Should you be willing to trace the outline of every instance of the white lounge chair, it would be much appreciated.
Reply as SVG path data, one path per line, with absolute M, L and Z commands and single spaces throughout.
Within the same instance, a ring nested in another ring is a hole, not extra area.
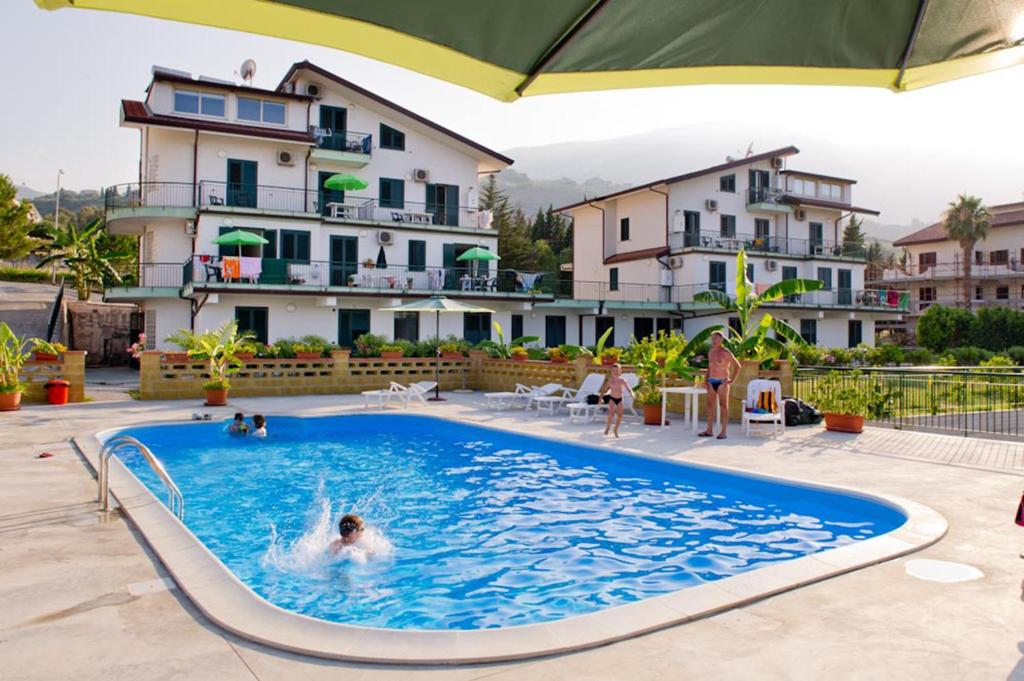
M 582 416 L 584 422 L 593 419 L 597 409 L 597 403 L 587 404 L 588 395 L 598 395 L 605 381 L 605 375 L 601 373 L 591 373 L 586 376 L 578 389 L 570 389 L 573 400 L 568 402 L 564 405 L 569 411 L 570 422 L 574 423 Z
M 392 386 L 398 386 L 397 395 L 402 401 L 404 406 L 407 406 L 415 399 L 426 406 L 426 400 L 424 396 L 434 389 L 438 384 L 434 381 L 420 381 L 406 386 L 392 382 Z
M 537 402 L 538 398 L 545 398 L 554 396 L 558 393 L 564 393 L 565 389 L 560 383 L 549 383 L 533 389 L 527 394 L 518 398 L 525 399 L 525 409 L 528 411 L 537 406 Z
M 488 408 L 496 408 L 500 409 L 514 405 L 515 401 L 522 396 L 525 396 L 532 391 L 538 389 L 538 386 L 528 386 L 523 384 L 517 383 L 514 391 L 502 391 L 485 393 L 486 400 L 485 405 Z
M 391 382 L 388 389 L 381 389 L 362 391 L 362 395 L 364 398 L 365 408 L 369 409 L 371 400 L 376 400 L 376 405 L 382 409 L 390 403 L 393 397 L 399 397 L 401 400 L 400 393 L 406 389 L 396 382 Z
M 743 403 L 742 422 L 745 435 L 750 436 L 752 432 L 752 425 L 770 424 L 772 435 L 784 433 L 785 429 L 784 405 L 782 397 L 781 383 L 776 380 L 757 379 L 750 382 L 747 387 L 747 396 Z M 757 407 L 758 397 L 764 392 L 770 392 L 774 394 L 776 408 L 774 412 L 756 413 L 749 410 Z

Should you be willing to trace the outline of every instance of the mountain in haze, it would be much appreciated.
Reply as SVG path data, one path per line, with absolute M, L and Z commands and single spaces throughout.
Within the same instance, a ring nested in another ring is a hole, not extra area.
M 587 197 L 594 197 L 626 189 L 631 185 L 624 183 L 614 183 L 594 176 L 581 182 L 565 177 L 555 179 L 535 180 L 524 174 L 508 168 L 497 175 L 498 187 L 507 194 L 512 205 L 520 207 L 527 216 L 532 216 L 538 209 L 545 210 L 550 206 L 557 207 L 573 203 Z
M 31 188 L 25 185 L 17 186 L 16 194 L 16 198 L 20 200 L 31 200 L 44 195 L 44 193 Z

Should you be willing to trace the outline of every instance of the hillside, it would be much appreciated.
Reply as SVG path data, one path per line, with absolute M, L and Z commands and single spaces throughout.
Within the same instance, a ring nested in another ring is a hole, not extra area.
M 497 174 L 498 187 L 508 195 L 512 205 L 520 207 L 527 215 L 533 215 L 539 209 L 546 209 L 550 206 L 557 207 L 575 202 L 586 197 L 594 197 L 628 188 L 628 184 L 611 182 L 597 177 L 592 177 L 582 182 L 563 177 L 558 179 L 535 180 L 522 173 L 509 169 Z

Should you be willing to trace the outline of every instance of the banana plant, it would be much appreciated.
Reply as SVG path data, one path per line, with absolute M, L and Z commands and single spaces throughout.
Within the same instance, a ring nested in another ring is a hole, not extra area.
M 183 329 L 167 339 L 188 351 L 189 356 L 198 359 L 205 359 L 208 363 L 209 380 L 203 386 L 204 390 L 225 390 L 230 388 L 229 375 L 237 372 L 245 364 L 235 356 L 248 347 L 255 339 L 255 334 L 249 331 L 239 333 L 237 322 L 231 319 L 216 329 L 196 333 Z
M 14 393 L 23 392 L 27 385 L 19 378 L 22 368 L 34 350 L 57 354 L 57 349 L 51 344 L 39 338 L 30 338 L 18 337 L 5 322 L 0 321 L 0 393 Z
M 779 357 L 793 359 L 792 346 L 802 347 L 808 345 L 799 332 L 787 323 L 765 312 L 755 321 L 754 315 L 762 305 L 786 297 L 817 290 L 823 287 L 822 281 L 807 279 L 790 279 L 775 283 L 758 295 L 753 284 L 747 277 L 747 257 L 744 250 L 740 250 L 736 258 L 736 295 L 734 299 L 721 290 L 706 290 L 694 295 L 695 302 L 718 304 L 724 312 L 739 319 L 738 329 L 720 324 L 707 327 L 690 339 L 687 355 L 704 345 L 715 331 L 724 333 L 724 344 L 738 359 L 763 360 Z M 775 337 L 769 337 L 768 331 L 774 331 Z
M 81 229 L 72 221 L 64 229 L 51 225 L 47 227 L 47 234 L 51 239 L 49 253 L 37 264 L 37 268 L 43 268 L 53 262 L 61 262 L 71 271 L 79 301 L 89 301 L 93 288 L 102 287 L 107 279 L 119 284 L 122 278 L 111 261 L 131 257 L 130 253 L 106 254 L 99 252 L 98 240 L 102 235 L 104 227 L 103 221 L 97 218 Z
M 564 344 L 560 346 L 572 359 L 582 355 L 587 356 L 591 356 L 592 362 L 596 364 L 600 362 L 608 339 L 614 331 L 614 327 L 610 327 L 598 338 L 593 355 L 588 348 L 580 345 Z
M 503 328 L 496 320 L 492 323 L 499 341 L 486 340 L 479 342 L 478 347 L 488 352 L 491 356 L 504 359 L 510 359 L 512 348 L 518 346 L 522 346 L 528 343 L 537 342 L 541 339 L 537 336 L 523 336 L 518 338 L 512 339 L 510 343 L 506 343 Z

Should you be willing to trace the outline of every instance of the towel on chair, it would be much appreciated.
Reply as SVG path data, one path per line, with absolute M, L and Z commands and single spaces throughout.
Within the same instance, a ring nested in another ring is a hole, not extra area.
M 239 257 L 235 256 L 226 256 L 222 258 L 222 275 L 225 280 L 232 279 L 236 279 L 240 278 L 240 266 Z
M 240 277 L 243 278 L 257 279 L 261 276 L 262 259 L 258 257 L 240 257 Z

